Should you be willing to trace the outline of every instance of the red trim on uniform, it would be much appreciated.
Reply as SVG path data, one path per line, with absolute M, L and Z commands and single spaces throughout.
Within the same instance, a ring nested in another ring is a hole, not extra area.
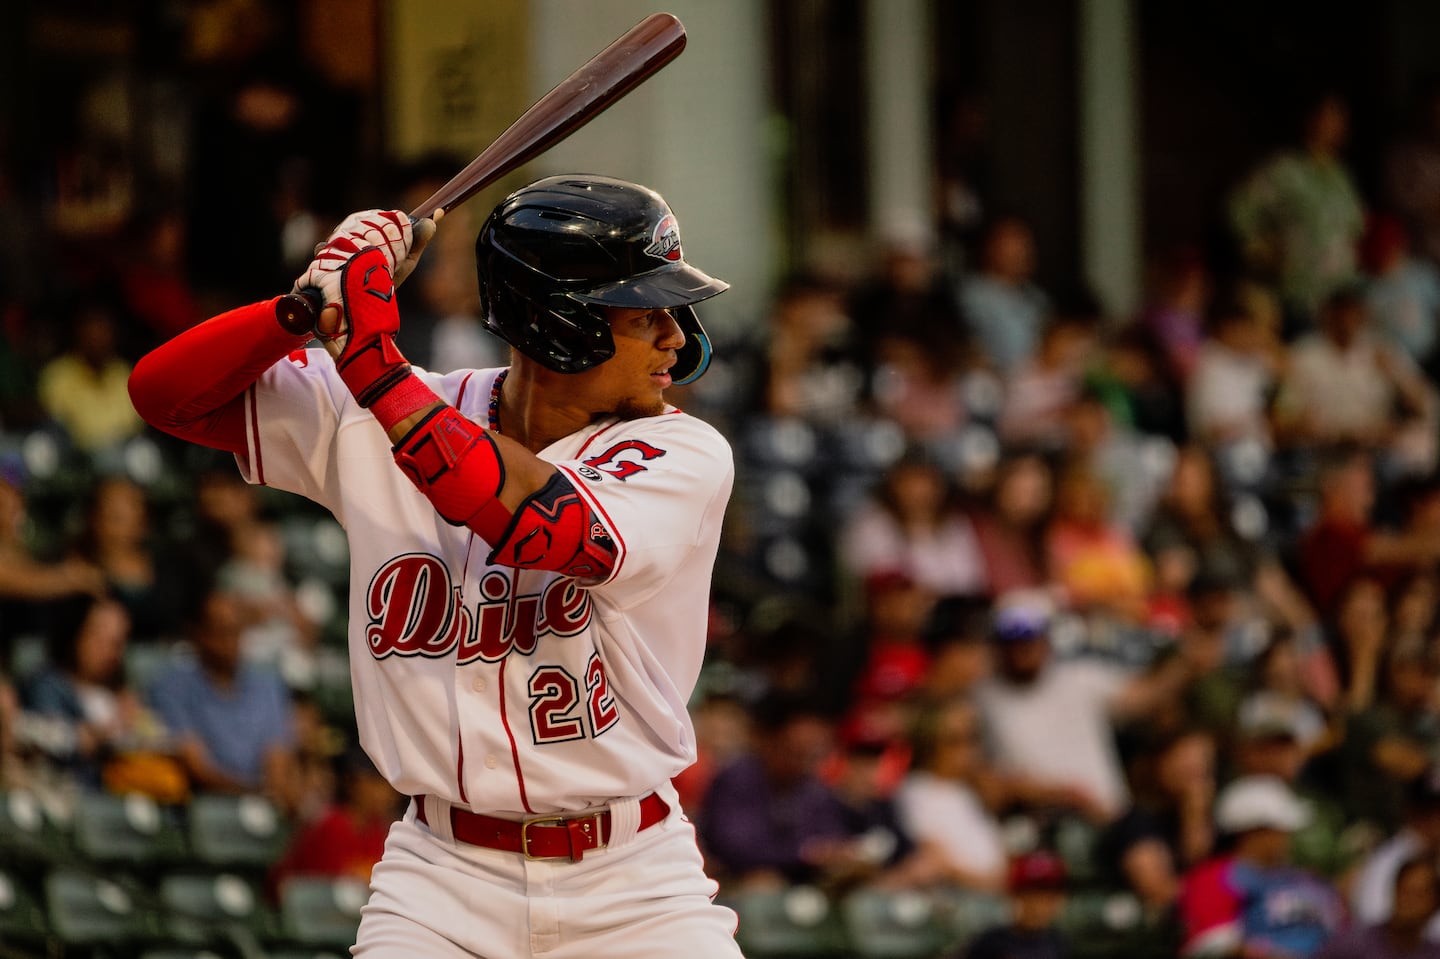
M 250 416 L 250 428 L 253 439 L 254 459 L 253 464 L 257 481 L 261 485 L 265 485 L 263 458 L 258 417 L 258 399 L 253 386 L 246 390 L 245 396 Z
M 471 377 L 474 371 L 471 371 L 463 378 L 459 387 L 454 405 L 457 409 L 461 409 L 466 390 Z
M 505 703 L 505 687 L 504 672 L 510 656 L 501 660 L 497 679 L 500 695 L 500 714 L 503 727 L 510 744 L 512 756 L 512 762 L 516 777 L 519 794 L 522 806 L 527 813 L 533 814 L 535 810 L 529 806 L 523 775 L 520 763 L 520 756 L 514 735 L 509 723 Z
M 463 737 L 460 730 L 457 729 L 457 746 L 458 750 L 457 769 L 457 784 L 461 801 L 468 804 L 468 800 L 463 778 L 464 761 L 463 742 Z
M 576 459 L 580 458 L 597 438 L 604 434 L 609 430 L 619 426 L 626 421 L 619 420 L 609 425 L 598 430 L 586 440 L 580 449 L 575 455 Z
M 563 471 L 570 480 L 572 485 L 577 491 L 603 519 L 607 528 L 618 546 L 616 562 L 613 568 L 601 583 L 612 582 L 618 575 L 628 553 L 628 548 L 618 527 L 603 506 L 584 484 L 583 479 L 562 464 L 556 468 Z

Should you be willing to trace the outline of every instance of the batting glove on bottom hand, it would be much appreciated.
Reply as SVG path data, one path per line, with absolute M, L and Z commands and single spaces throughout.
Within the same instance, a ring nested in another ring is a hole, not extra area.
M 330 350 L 341 378 L 361 406 L 369 408 L 410 373 L 410 365 L 393 341 L 400 322 L 389 260 L 381 248 L 371 247 L 351 256 L 337 274 L 340 307 L 342 311 L 341 332 L 318 335 L 331 342 Z

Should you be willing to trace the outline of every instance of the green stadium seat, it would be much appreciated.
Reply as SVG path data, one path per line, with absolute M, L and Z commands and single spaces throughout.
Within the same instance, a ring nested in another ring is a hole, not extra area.
M 29 790 L 15 789 L 0 793 L 0 861 L 8 865 L 41 867 L 63 863 L 74 856 L 70 832 L 70 814 L 66 810 L 63 820 L 41 795 Z
M 164 876 L 159 883 L 159 897 L 169 938 L 180 944 L 199 946 L 239 940 L 254 943 L 270 940 L 278 934 L 278 919 L 266 906 L 258 883 L 231 873 L 202 873 L 184 872 Z
M 1011 920 L 1012 908 L 1007 898 L 1003 896 L 977 892 L 956 887 L 947 887 L 931 893 L 935 900 L 937 921 L 945 927 L 947 937 L 946 952 L 959 951 L 983 931 Z
M 47 874 L 44 883 L 45 902 L 50 929 L 56 940 L 68 950 L 74 947 L 142 945 L 163 939 L 163 926 L 154 904 L 138 884 L 123 879 L 102 877 L 75 867 L 61 867 Z
M 1069 945 L 1072 959 L 1159 959 L 1175 955 L 1176 944 L 1167 923 L 1148 916 L 1139 900 L 1129 891 L 1084 890 L 1068 896 L 1058 923 L 1059 929 Z
M 97 864 L 124 864 L 127 868 L 151 871 L 185 860 L 188 854 L 182 821 L 175 809 L 162 806 L 143 794 L 116 795 L 107 793 L 91 793 L 81 796 L 76 809 L 74 834 L 77 851 L 84 859 Z
M 308 947 L 346 951 L 354 943 L 360 920 L 360 911 L 369 896 L 368 884 L 358 880 L 311 877 L 293 877 L 284 882 L 280 890 L 281 912 L 280 939 L 289 947 Z
M 739 920 L 736 937 L 745 955 L 751 959 L 810 959 L 846 955 L 848 951 L 845 929 L 838 910 L 825 894 L 811 886 L 797 886 L 781 890 L 739 891 L 718 900 L 736 912 Z
M 927 959 L 940 954 L 950 941 L 950 931 L 933 898 L 920 892 L 906 891 L 858 890 L 846 896 L 840 903 L 840 910 L 850 944 L 856 955 L 865 959 Z
M 48 925 L 43 905 L 28 888 L 28 884 L 15 874 L 4 870 L 0 870 L 0 942 L 23 946 L 34 946 L 44 943 L 48 935 Z
M 187 808 L 187 834 L 191 851 L 198 862 L 211 867 L 263 871 L 276 861 L 283 852 L 289 837 L 289 829 L 276 808 L 265 798 L 253 795 L 237 796 L 202 795 L 192 798 Z

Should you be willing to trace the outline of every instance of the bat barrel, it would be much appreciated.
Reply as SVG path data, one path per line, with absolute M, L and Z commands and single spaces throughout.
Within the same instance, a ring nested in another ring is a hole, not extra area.
M 493 182 L 562 140 L 679 55 L 687 42 L 684 27 L 676 17 L 667 13 L 655 13 L 642 20 L 542 97 L 460 172 L 410 214 L 416 219 L 430 216 L 437 208 L 448 211 Z

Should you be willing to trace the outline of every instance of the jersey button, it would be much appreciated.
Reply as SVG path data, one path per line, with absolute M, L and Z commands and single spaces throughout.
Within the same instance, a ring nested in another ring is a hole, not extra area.
M 497 762 L 495 755 L 491 754 L 485 757 L 484 763 L 487 768 L 492 769 L 496 768 Z
M 484 692 L 487 685 L 485 679 L 480 677 L 478 677 L 473 680 L 472 687 L 476 692 Z

